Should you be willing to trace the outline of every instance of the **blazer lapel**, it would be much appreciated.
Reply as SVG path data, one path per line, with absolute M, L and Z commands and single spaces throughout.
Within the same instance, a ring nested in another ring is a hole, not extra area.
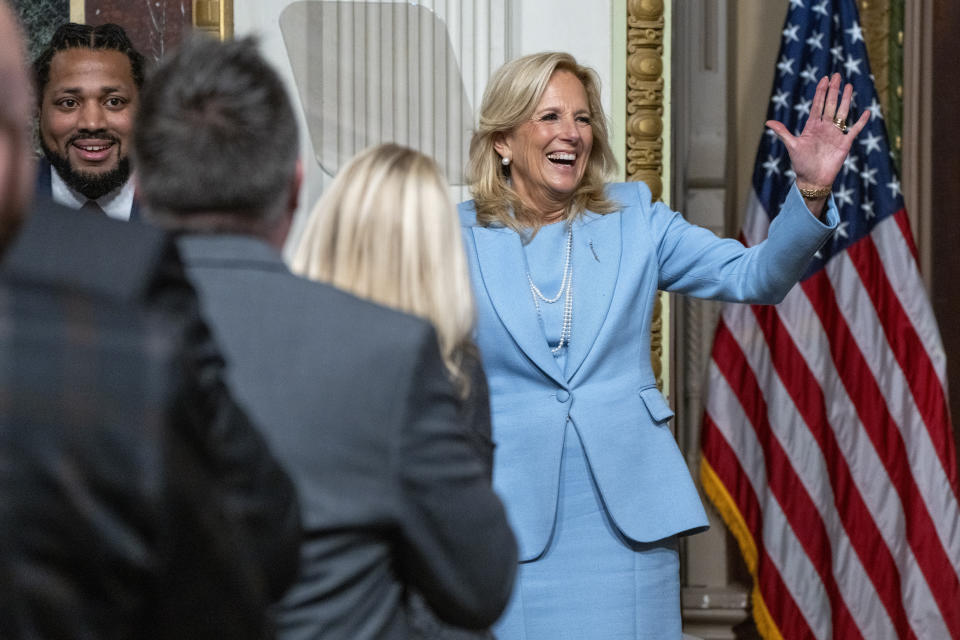
M 135 196 L 131 208 L 130 216 L 128 220 L 131 221 L 141 222 L 142 220 L 139 204 Z
M 618 213 L 599 215 L 588 212 L 574 221 L 573 238 L 573 307 L 572 330 L 566 365 L 566 378 L 571 380 L 580 367 L 598 337 L 611 303 L 619 272 L 622 248 L 621 227 L 622 215 Z
M 549 348 L 537 315 L 525 275 L 527 270 L 520 238 L 515 232 L 502 228 L 473 227 L 473 231 L 479 266 L 485 289 L 499 318 L 518 345 L 539 368 L 558 383 L 565 386 L 566 380 Z
M 37 170 L 35 188 L 36 195 L 46 199 L 52 199 L 52 187 L 51 166 L 47 160 L 41 157 L 37 162 Z

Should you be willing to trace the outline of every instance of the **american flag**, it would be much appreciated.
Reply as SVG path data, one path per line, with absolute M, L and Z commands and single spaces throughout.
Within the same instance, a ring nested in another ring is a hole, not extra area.
M 945 354 L 917 266 L 916 252 L 890 151 L 854 0 L 790 0 L 768 113 L 798 135 L 808 116 L 818 78 L 836 71 L 855 87 L 850 123 L 867 108 L 872 112 L 832 188 L 842 221 L 800 282 L 778 306 L 725 305 L 715 337 L 702 433 L 701 481 L 705 490 L 735 536 L 754 580 L 752 599 L 754 620 L 764 638 L 873 639 L 903 638 L 960 639 L 960 522 L 956 460 L 947 400 Z M 761 140 L 741 239 L 751 245 L 761 242 L 795 178 L 784 145 L 768 130 Z

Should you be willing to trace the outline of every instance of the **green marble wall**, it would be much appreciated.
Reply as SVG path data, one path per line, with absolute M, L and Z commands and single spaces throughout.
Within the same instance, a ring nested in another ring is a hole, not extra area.
M 31 61 L 44 46 L 54 32 L 60 25 L 69 21 L 70 13 L 70 0 L 13 0 L 13 5 L 21 20 L 28 42 L 28 57 Z

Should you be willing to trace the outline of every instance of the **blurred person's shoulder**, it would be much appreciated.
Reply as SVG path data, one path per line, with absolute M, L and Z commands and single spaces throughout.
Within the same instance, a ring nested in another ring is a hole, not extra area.
M 152 296 L 162 275 L 182 269 L 175 247 L 168 233 L 143 224 L 117 221 L 105 216 L 67 209 L 46 199 L 39 199 L 0 263 L 0 276 L 7 284 L 67 290 L 99 299 L 108 299 L 123 303 L 144 303 Z
M 303 292 L 325 310 L 336 310 L 327 317 L 338 318 L 353 330 L 340 335 L 345 336 L 358 331 L 368 340 L 404 342 L 410 340 L 418 342 L 428 334 L 432 336 L 434 329 L 428 321 L 412 314 L 389 307 L 358 296 L 329 284 L 294 275 L 298 280 L 302 281 Z

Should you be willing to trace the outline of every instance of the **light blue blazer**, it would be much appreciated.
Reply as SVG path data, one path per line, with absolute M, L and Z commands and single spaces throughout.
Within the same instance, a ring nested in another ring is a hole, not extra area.
M 733 239 L 720 239 L 708 230 L 690 224 L 662 203 L 652 203 L 649 188 L 640 182 L 609 185 L 608 196 L 623 206 L 619 212 L 603 215 L 587 212 L 573 223 L 574 324 L 564 373 L 549 350 L 528 285 L 521 237 L 507 227 L 478 227 L 472 200 L 458 205 L 478 310 L 477 340 L 488 376 L 495 442 L 494 484 L 505 503 L 519 541 L 521 561 L 535 560 L 547 547 L 555 519 L 564 431 L 568 418 L 576 428 L 609 515 L 625 536 L 643 542 L 705 529 L 708 523 L 699 496 L 667 422 L 674 414 L 656 387 L 650 359 L 650 324 L 657 289 L 721 300 L 776 304 L 800 278 L 814 253 L 837 226 L 838 214 L 831 198 L 826 226 L 811 215 L 795 187 L 770 227 L 768 241 L 749 249 Z

